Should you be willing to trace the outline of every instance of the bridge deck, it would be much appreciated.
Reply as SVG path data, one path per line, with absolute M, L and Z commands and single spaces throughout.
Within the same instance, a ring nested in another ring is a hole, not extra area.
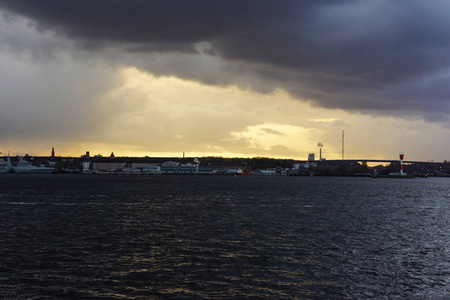
M 338 159 L 333 159 L 335 160 L 322 160 L 325 162 L 372 162 L 387 163 L 400 162 L 400 160 L 387 160 L 367 159 L 346 159 L 342 160 Z M 443 164 L 443 162 L 439 162 L 421 161 L 410 161 L 404 160 L 403 163 L 414 164 Z M 315 160 L 314 163 L 316 163 L 320 162 L 320 160 Z M 307 161 L 301 161 L 304 162 L 309 162 Z

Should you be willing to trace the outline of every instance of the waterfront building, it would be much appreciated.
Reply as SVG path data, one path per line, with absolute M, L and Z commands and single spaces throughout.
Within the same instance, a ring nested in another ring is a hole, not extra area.
M 340 176 L 352 176 L 356 174 L 361 172 L 361 164 L 356 161 L 326 161 L 324 160 L 317 164 L 316 173 L 317 175 Z
M 97 159 L 92 161 L 92 169 L 98 171 L 106 171 L 123 170 L 126 166 L 126 162 L 121 160 L 111 160 L 107 158 L 104 160 L 99 159 L 101 158 L 97 158 Z
M 171 161 L 167 161 L 163 163 L 162 166 L 163 167 L 177 167 L 181 164 L 179 162 Z

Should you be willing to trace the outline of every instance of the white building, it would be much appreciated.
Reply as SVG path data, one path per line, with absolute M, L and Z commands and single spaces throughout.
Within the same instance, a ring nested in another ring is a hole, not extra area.
M 176 167 L 180 165 L 180 163 L 179 162 L 171 161 L 167 161 L 163 163 L 162 166 L 163 167 Z

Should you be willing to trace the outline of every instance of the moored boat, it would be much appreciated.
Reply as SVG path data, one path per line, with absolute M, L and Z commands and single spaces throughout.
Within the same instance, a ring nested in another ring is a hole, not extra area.
M 11 172 L 11 164 L 9 156 L 8 156 L 6 160 L 5 159 L 1 159 L 0 162 L 0 173 L 7 173 Z
M 371 177 L 374 178 L 390 178 L 407 179 L 411 179 L 416 177 L 412 174 L 402 173 L 390 173 L 386 175 L 384 175 L 376 174 Z
M 11 173 L 32 174 L 49 174 L 53 172 L 54 168 L 51 167 L 35 166 L 29 163 L 21 157 L 19 160 L 18 164 L 14 166 L 10 165 L 10 171 Z

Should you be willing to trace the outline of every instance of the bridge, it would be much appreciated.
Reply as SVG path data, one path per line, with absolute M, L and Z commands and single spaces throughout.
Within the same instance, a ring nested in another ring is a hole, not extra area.
M 335 163 L 344 162 L 350 163 L 353 162 L 357 162 L 362 163 L 360 162 L 375 163 L 393 163 L 395 162 L 400 163 L 400 160 L 392 160 L 386 159 L 382 160 L 378 159 L 343 159 L 345 160 L 339 159 L 334 159 L 330 160 L 325 160 L 304 161 L 301 161 L 305 163 L 310 162 L 314 163 L 325 162 Z M 404 160 L 403 163 L 406 164 L 436 164 L 436 165 L 440 164 L 444 164 L 444 162 L 423 161 L 408 161 Z

